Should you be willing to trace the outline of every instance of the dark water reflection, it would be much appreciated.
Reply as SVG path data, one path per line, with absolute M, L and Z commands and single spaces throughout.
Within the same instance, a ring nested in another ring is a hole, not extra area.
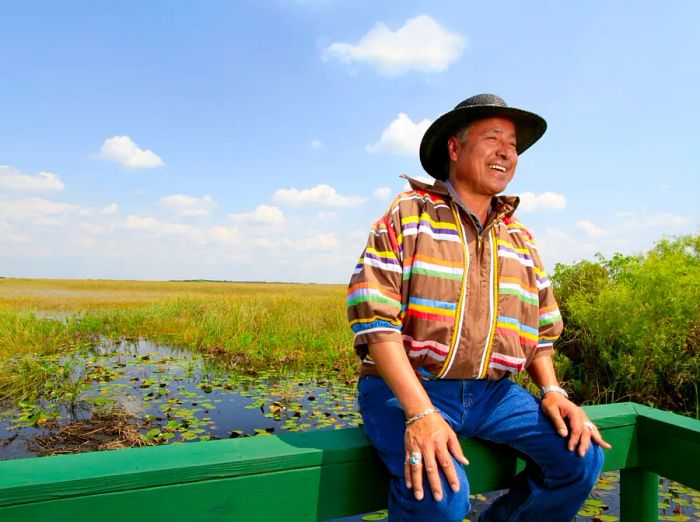
M 5 410 L 0 417 L 0 460 L 34 455 L 29 440 L 70 421 L 89 418 L 94 411 L 115 408 L 138 420 L 144 437 L 162 443 L 248 436 L 259 436 L 286 431 L 339 428 L 359 425 L 361 419 L 356 409 L 354 388 L 343 383 L 300 375 L 282 375 L 264 371 L 255 375 L 233 374 L 222 369 L 217 361 L 187 350 L 158 345 L 143 340 L 133 343 L 103 343 L 89 352 L 59 361 L 59 366 L 69 363 L 71 367 L 69 379 L 78 391 L 73 394 L 73 401 L 45 402 Z M 56 421 L 40 425 L 31 422 L 38 412 Z

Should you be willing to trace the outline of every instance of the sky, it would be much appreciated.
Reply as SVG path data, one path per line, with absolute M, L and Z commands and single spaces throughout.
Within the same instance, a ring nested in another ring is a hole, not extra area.
M 698 232 L 700 84 L 700 4 L 696 1 L 560 1 L 280 0 L 57 2 L 0 0 L 0 276 L 37 278 L 182 279 L 346 283 L 363 248 L 371 225 L 407 185 L 401 175 L 427 179 L 418 159 L 419 140 L 430 123 L 464 99 L 478 93 L 497 93 L 513 106 L 537 112 L 549 122 L 545 136 L 520 157 L 517 172 L 506 192 L 522 197 L 517 216 L 533 232 L 547 268 L 604 255 L 641 253 L 663 238 Z

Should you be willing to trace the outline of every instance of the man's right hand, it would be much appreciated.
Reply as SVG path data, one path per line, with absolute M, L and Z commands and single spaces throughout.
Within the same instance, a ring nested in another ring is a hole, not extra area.
M 432 413 L 410 423 L 406 428 L 404 445 L 405 453 L 405 480 L 408 488 L 413 488 L 416 499 L 420 500 L 424 499 L 423 476 L 424 470 L 434 498 L 439 501 L 443 496 L 439 471 L 441 467 L 448 483 L 454 491 L 459 491 L 459 483 L 452 459 L 453 455 L 460 463 L 469 464 L 464 456 L 456 434 L 442 416 L 438 413 Z M 402 343 L 397 340 L 369 344 L 369 352 L 379 372 L 400 402 L 409 418 L 432 406 L 431 401 L 410 363 Z M 422 464 L 410 466 L 408 460 L 413 452 L 420 453 Z
M 459 480 L 453 463 L 452 456 L 459 462 L 465 465 L 469 463 L 465 457 L 456 434 L 440 414 L 436 412 L 423 417 L 407 426 L 405 434 L 405 450 L 406 454 L 405 473 L 405 480 L 408 488 L 412 488 L 416 499 L 420 500 L 424 498 L 423 472 L 425 472 L 434 499 L 439 502 L 443 497 L 442 486 L 439 474 L 441 468 L 451 489 L 455 492 L 459 491 Z M 416 464 L 409 464 L 409 458 L 414 451 L 422 455 L 422 463 Z

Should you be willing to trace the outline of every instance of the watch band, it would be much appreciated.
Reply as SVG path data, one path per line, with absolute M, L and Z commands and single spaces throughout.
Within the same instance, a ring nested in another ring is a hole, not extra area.
M 565 397 L 567 398 L 569 397 L 568 393 L 564 389 L 559 386 L 555 385 L 551 385 L 549 386 L 545 386 L 540 388 L 541 399 L 542 398 L 544 398 L 545 394 L 549 392 L 556 392 L 561 394 Z

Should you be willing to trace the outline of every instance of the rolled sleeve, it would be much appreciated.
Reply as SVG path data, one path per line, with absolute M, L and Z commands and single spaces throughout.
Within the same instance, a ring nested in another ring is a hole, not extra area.
M 355 336 L 354 341 L 355 350 L 362 359 L 367 355 L 369 343 L 392 341 L 402 342 L 402 303 L 401 290 L 403 273 L 400 247 L 397 234 L 391 219 L 392 214 L 388 213 L 373 225 L 367 244 L 357 264 L 349 285 L 347 295 L 347 309 L 348 319 Z
M 532 254 L 535 268 L 539 301 L 538 332 L 538 342 L 535 357 L 552 354 L 554 342 L 558 339 L 562 332 L 564 326 L 561 314 L 555 298 L 551 282 L 544 268 L 541 260 L 537 251 L 533 249 Z

